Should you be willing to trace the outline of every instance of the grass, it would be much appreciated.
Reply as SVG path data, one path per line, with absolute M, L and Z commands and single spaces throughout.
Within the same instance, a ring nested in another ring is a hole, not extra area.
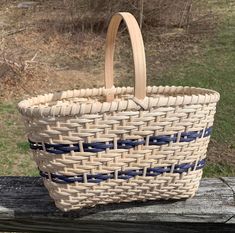
M 227 164 L 208 164 L 203 170 L 203 176 L 206 177 L 222 177 L 235 176 L 235 167 Z
M 201 46 L 200 50 L 204 52 L 200 56 L 196 56 L 186 60 L 186 59 L 165 73 L 160 75 L 160 80 L 157 85 L 177 85 L 190 86 L 203 87 L 216 90 L 221 94 L 221 98 L 218 104 L 217 109 L 212 137 L 213 140 L 216 141 L 218 146 L 226 145 L 226 147 L 235 148 L 235 109 L 234 105 L 235 95 L 235 14 L 232 14 L 226 22 L 219 27 L 218 32 L 212 41 L 208 42 Z M 223 158 L 225 162 L 215 163 L 212 161 L 209 162 L 204 170 L 204 177 L 235 176 L 235 167 Z M 156 81 L 152 80 L 152 84 L 156 84 Z
M 234 149 L 235 135 L 235 110 L 233 102 L 235 99 L 235 14 L 233 14 L 226 23 L 222 24 L 218 30 L 215 37 L 210 41 L 199 46 L 201 51 L 200 55 L 182 60 L 182 62 L 166 72 L 162 73 L 155 79 L 151 79 L 151 85 L 179 85 L 198 86 L 216 90 L 221 93 L 221 99 L 218 105 L 212 138 L 220 146 L 226 145 Z M 17 111 L 15 102 L 9 102 L 5 103 L 0 103 L 0 175 L 29 175 L 33 176 L 38 174 L 36 167 L 30 156 L 29 147 L 25 137 L 24 128 L 19 115 Z M 235 176 L 235 167 L 228 163 L 224 157 L 225 162 L 216 163 L 210 160 L 204 170 L 204 177 L 230 176 Z
M 19 115 L 16 108 L 16 103 L 0 103 L 0 176 L 5 175 L 38 175 L 36 167 L 30 157 L 29 147 L 25 137 L 24 128 Z
M 203 87 L 216 90 L 221 94 L 221 98 L 218 104 L 213 134 L 213 138 L 219 143 L 230 143 L 234 148 L 235 136 L 235 131 L 234 127 L 235 123 L 234 119 L 235 111 L 234 105 L 235 95 L 235 14 L 228 25 L 223 25 L 214 39 L 209 43 L 208 43 L 201 48 L 204 52 L 201 56 L 191 58 L 190 61 L 183 62 L 170 70 L 168 72 L 161 75 L 160 80 L 157 85 L 177 85 L 190 86 Z M 152 84 L 156 84 L 152 79 Z

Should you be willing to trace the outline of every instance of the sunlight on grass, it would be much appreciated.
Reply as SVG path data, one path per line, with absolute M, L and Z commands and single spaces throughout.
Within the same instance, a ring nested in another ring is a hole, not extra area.
M 234 11 L 225 21 L 218 29 L 218 31 L 213 39 L 204 44 L 200 45 L 200 49 L 203 53 L 199 56 L 189 58 L 185 58 L 182 62 L 166 72 L 161 74 L 157 83 L 153 80 L 151 80 L 151 85 L 176 85 L 202 87 L 215 90 L 219 92 L 221 96 L 220 100 L 217 106 L 217 110 L 214 124 L 212 137 L 217 143 L 217 145 L 227 145 L 226 147 L 235 148 L 235 110 L 234 106 L 235 94 L 235 16 Z M 204 177 L 235 176 L 235 169 L 234 165 L 229 165 L 225 163 L 220 163 L 216 164 L 209 164 L 204 168 Z
M 204 51 L 203 55 L 199 57 L 194 57 L 184 62 L 165 73 L 161 74 L 160 80 L 156 85 L 176 85 L 189 86 L 202 87 L 216 90 L 221 94 L 221 98 L 218 104 L 215 122 L 212 136 L 218 143 L 228 143 L 233 144 L 235 141 L 235 123 L 234 121 L 235 111 L 234 105 L 235 95 L 235 26 L 235 15 L 228 25 L 221 26 L 220 31 L 213 40 L 209 42 L 202 48 Z M 151 84 L 154 84 L 153 80 Z

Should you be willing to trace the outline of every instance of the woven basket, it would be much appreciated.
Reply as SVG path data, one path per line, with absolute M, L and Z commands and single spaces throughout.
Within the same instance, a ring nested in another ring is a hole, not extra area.
M 144 45 L 139 27 L 134 17 L 128 13 L 117 13 L 112 18 L 107 32 L 105 63 L 105 88 L 93 89 L 72 90 L 37 96 L 20 102 L 18 108 L 23 117 L 27 129 L 30 146 L 41 175 L 47 188 L 57 207 L 64 211 L 102 204 L 117 202 L 128 202 L 136 200 L 177 199 L 192 197 L 197 189 L 200 181 L 205 160 L 207 148 L 212 128 L 216 105 L 219 99 L 219 93 L 212 90 L 192 87 L 158 86 L 152 86 L 146 87 L 146 71 Z M 114 44 L 119 25 L 123 19 L 126 23 L 131 40 L 135 67 L 135 87 L 113 87 L 113 66 Z

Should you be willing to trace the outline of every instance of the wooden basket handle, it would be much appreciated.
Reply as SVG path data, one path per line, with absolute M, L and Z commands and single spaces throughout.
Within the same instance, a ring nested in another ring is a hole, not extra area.
M 140 99 L 144 99 L 146 95 L 146 68 L 145 53 L 142 35 L 138 24 L 136 20 L 133 15 L 127 12 L 119 12 L 114 15 L 111 20 L 108 28 L 106 40 L 105 55 L 105 85 L 106 89 L 111 89 L 113 86 L 113 61 L 114 57 L 115 41 L 117 34 L 119 26 L 122 20 L 126 23 L 128 30 L 131 42 L 133 53 L 135 73 L 135 83 L 134 94 L 135 98 Z M 107 101 L 112 101 L 114 98 L 114 94 L 109 93 L 107 96 Z

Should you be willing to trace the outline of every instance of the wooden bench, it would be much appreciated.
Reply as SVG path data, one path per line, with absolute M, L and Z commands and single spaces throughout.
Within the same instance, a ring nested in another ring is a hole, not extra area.
M 35 177 L 0 177 L 0 231 L 41 232 L 87 232 L 118 233 L 130 232 L 140 233 L 148 232 L 152 233 L 175 232 L 235 232 L 235 178 L 205 179 L 202 180 L 199 190 L 194 198 L 183 201 L 151 201 L 143 203 L 138 202 L 125 204 L 112 204 L 104 206 L 98 206 L 94 208 L 88 208 L 77 211 L 67 213 L 63 213 L 54 206 L 52 199 L 48 196 L 48 192 L 43 186 L 41 178 Z

